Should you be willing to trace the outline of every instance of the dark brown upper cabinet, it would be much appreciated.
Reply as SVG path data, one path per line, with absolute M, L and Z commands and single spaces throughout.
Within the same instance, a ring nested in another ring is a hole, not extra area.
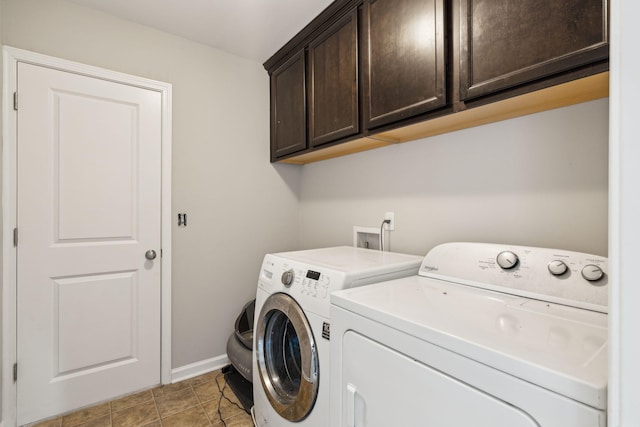
M 346 137 L 357 134 L 359 129 L 358 52 L 358 31 L 357 10 L 353 10 L 310 43 L 308 49 L 310 81 L 309 88 L 309 140 L 312 147 L 316 147 Z
M 412 140 L 608 96 L 608 59 L 609 53 L 608 0 L 336 0 L 263 64 L 271 79 L 271 161 L 302 164 L 396 143 Z
M 443 0 L 367 0 L 364 4 L 363 42 L 364 92 L 364 117 L 366 129 L 371 129 L 428 112 L 446 105 L 445 35 L 445 13 Z
M 607 0 L 558 0 L 542 2 L 538 0 L 460 0 L 460 98 L 464 101 L 480 97 L 608 59 L 608 9 Z
M 301 50 L 280 66 L 271 74 L 271 157 L 273 161 L 280 157 L 306 149 L 307 145 L 306 138 L 306 90 L 305 51 Z

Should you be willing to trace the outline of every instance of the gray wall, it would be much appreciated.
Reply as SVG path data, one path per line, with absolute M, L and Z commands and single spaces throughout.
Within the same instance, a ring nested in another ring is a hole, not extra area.
M 60 0 L 2 0 L 2 42 L 7 45 L 166 82 L 173 83 L 173 212 L 188 212 L 188 228 L 173 228 L 173 332 L 173 368 L 224 354 L 236 316 L 245 302 L 254 297 L 260 263 L 265 253 L 297 248 L 299 167 L 286 165 L 272 165 L 268 162 L 269 126 L 268 76 L 260 64 L 245 60 L 202 45 Z
M 423 255 L 436 244 L 448 241 L 482 241 L 562 248 L 607 256 L 608 138 L 608 99 L 603 99 L 582 104 L 492 124 L 303 166 L 301 194 L 301 246 L 321 246 L 352 243 L 352 225 L 379 227 L 386 211 L 395 211 L 396 230 L 390 233 L 391 250 Z

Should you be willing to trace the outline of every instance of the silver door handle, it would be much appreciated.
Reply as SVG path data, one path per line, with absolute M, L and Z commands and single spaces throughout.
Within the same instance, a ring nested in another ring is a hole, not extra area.
M 145 254 L 145 258 L 148 260 L 153 260 L 155 259 L 157 254 L 156 254 L 155 250 L 149 249 L 151 250 L 147 250 Z

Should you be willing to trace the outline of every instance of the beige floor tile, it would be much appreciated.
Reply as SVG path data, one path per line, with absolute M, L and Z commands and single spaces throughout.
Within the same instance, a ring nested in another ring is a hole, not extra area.
M 199 405 L 197 406 L 162 419 L 162 423 L 163 427 L 206 427 L 211 425 L 202 407 Z
M 105 403 L 99 405 L 84 409 L 74 413 L 67 415 L 62 418 L 62 427 L 72 427 L 89 421 L 94 419 L 99 418 L 110 413 L 110 403 Z
M 58 427 L 62 426 L 62 418 L 60 417 L 55 419 L 44 421 L 40 423 L 31 426 L 34 427 Z
M 212 371 L 207 373 L 190 379 L 191 385 L 195 385 L 206 382 L 215 381 L 217 377 L 220 377 L 220 380 L 222 383 L 223 375 L 220 370 L 215 370 L 217 371 Z
M 164 418 L 168 416 L 185 410 L 198 405 L 200 403 L 191 387 L 171 393 L 167 393 L 161 396 L 156 397 L 155 401 L 161 418 Z
M 161 427 L 176 426 L 183 427 L 208 426 L 212 424 L 217 427 L 223 425 L 218 415 L 218 401 L 221 397 L 219 389 L 224 387 L 224 395 L 235 403 L 239 402 L 224 380 L 222 373 L 218 370 L 184 381 L 140 392 L 114 401 L 89 408 L 61 417 L 36 424 L 31 427 Z M 222 397 L 220 404 L 222 417 L 227 423 L 228 427 L 253 427 L 251 417 L 241 408 Z
M 222 389 L 224 396 L 230 400 L 232 402 L 240 406 L 242 406 L 239 400 L 231 388 L 227 386 L 227 387 Z
M 246 412 L 242 408 L 235 405 L 223 398 L 220 402 L 220 415 L 218 413 L 218 400 L 211 401 L 203 403 L 202 407 L 203 406 L 209 418 L 213 422 L 219 421 L 221 416 L 224 420 L 231 418 L 238 415 L 245 414 L 246 416 Z
M 204 409 L 207 416 L 214 426 L 217 426 L 218 424 L 223 425 L 221 416 L 218 413 L 218 401 L 208 401 L 210 402 L 203 403 L 202 406 Z
M 189 380 L 185 380 L 177 383 L 169 384 L 158 387 L 152 390 L 154 396 L 157 397 L 163 396 L 166 394 L 171 393 L 188 388 L 192 385 Z
M 112 425 L 115 427 L 135 427 L 144 426 L 158 420 L 158 412 L 153 401 L 145 404 L 138 405 L 112 414 Z
M 91 420 L 87 422 L 79 424 L 75 427 L 110 427 L 112 426 L 111 419 L 111 414 L 110 414 L 105 415 L 105 416 Z
M 226 427 L 254 427 L 253 422 L 251 416 L 245 413 L 241 413 L 243 414 L 236 415 L 225 420 Z M 224 424 L 219 424 L 222 425 Z
M 111 402 L 111 411 L 116 412 L 144 403 L 148 402 L 153 401 L 153 395 L 150 389 L 146 391 L 134 394 Z
M 200 400 L 202 402 L 219 399 L 220 395 L 220 391 L 216 382 L 217 381 L 210 381 L 193 385 L 193 389 Z
M 229 418 L 233 417 L 237 415 L 246 415 L 246 413 L 242 407 L 239 403 L 235 404 L 225 399 L 221 400 L 221 410 L 223 417 L 225 420 Z M 236 400 L 232 393 L 233 400 Z

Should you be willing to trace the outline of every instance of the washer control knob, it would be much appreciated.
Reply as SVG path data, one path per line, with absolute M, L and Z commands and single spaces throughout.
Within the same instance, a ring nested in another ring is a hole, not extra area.
M 507 270 L 514 268 L 518 263 L 519 260 L 517 255 L 511 251 L 504 251 L 499 253 L 496 259 L 497 263 L 502 269 Z
M 568 268 L 564 261 L 560 260 L 553 260 L 548 263 L 548 270 L 552 275 L 557 276 L 563 275 L 563 274 L 567 272 Z
M 290 287 L 292 285 L 295 275 L 295 273 L 293 269 L 288 269 L 290 270 L 287 270 L 282 273 L 281 280 L 282 284 L 286 287 Z
M 591 264 L 587 264 L 589 265 L 585 265 L 581 272 L 584 279 L 591 282 L 597 281 L 601 279 L 604 275 L 603 270 L 599 266 Z

